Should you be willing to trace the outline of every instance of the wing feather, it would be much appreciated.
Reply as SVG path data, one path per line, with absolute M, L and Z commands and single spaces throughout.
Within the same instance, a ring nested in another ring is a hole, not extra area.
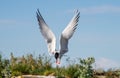
M 46 23 L 40 13 L 38 9 L 36 13 L 37 14 L 37 18 L 40 30 L 42 34 L 45 39 L 46 43 L 47 41 L 48 52 L 53 53 L 55 51 L 56 45 L 56 40 L 55 36 Z
M 69 40 L 73 35 L 77 27 L 80 15 L 80 12 L 77 11 L 72 19 L 67 26 L 63 31 L 61 35 L 60 42 L 60 52 L 62 58 L 62 55 L 68 51 L 68 44 Z

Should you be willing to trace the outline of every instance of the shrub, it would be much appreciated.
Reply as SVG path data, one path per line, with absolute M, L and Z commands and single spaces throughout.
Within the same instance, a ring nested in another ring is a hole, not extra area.
M 11 52 L 11 57 L 10 61 L 9 59 L 2 59 L 2 57 L 0 54 L 0 78 L 2 78 L 6 77 L 11 78 L 11 73 L 13 77 L 14 76 L 25 75 L 25 74 L 40 75 L 53 75 L 58 77 L 56 78 L 95 78 L 95 77 L 97 78 L 98 75 L 105 75 L 106 77 L 107 78 L 119 78 L 120 76 L 120 69 L 116 70 L 111 69 L 107 71 L 102 70 L 98 69 L 100 70 L 95 70 L 94 72 L 94 70 L 92 66 L 92 65 L 95 61 L 96 60 L 92 57 L 89 57 L 85 59 L 81 59 L 77 60 L 77 63 L 79 60 L 79 63 L 78 63 L 77 64 L 75 60 L 70 60 L 70 58 L 66 59 L 67 64 L 66 68 L 65 66 L 59 67 L 57 66 L 56 68 L 52 67 L 52 62 L 50 57 L 45 55 L 46 54 L 41 55 L 40 54 L 38 58 L 34 58 L 32 54 L 28 54 L 28 55 L 24 57 L 25 56 L 19 57 L 14 57 L 12 53 Z
M 76 78 L 77 76 L 75 74 L 78 69 L 78 66 L 74 64 L 75 65 L 70 65 L 66 68 L 65 72 L 68 77 L 72 78 Z
M 12 76 L 18 76 L 22 75 L 22 73 L 18 71 L 13 71 L 12 74 Z
M 44 73 L 45 76 L 51 75 L 54 76 L 55 74 L 55 70 L 51 69 L 52 70 L 46 70 Z
M 11 77 L 11 72 L 9 68 L 9 62 L 10 64 L 9 60 L 5 59 L 2 59 L 2 55 L 0 53 L 0 77 L 2 78 L 3 77 L 7 78 Z
M 61 67 L 57 66 L 55 69 L 55 74 L 57 78 L 64 78 L 66 74 L 65 69 L 65 67 Z
M 78 59 L 80 60 L 79 63 L 77 72 L 74 74 L 79 78 L 93 78 L 93 73 L 94 75 L 92 65 L 95 61 L 96 60 L 92 57 L 90 57 L 86 59 Z
M 110 70 L 107 70 L 106 74 L 106 78 L 119 78 L 120 76 L 120 70 L 112 69 L 108 69 Z

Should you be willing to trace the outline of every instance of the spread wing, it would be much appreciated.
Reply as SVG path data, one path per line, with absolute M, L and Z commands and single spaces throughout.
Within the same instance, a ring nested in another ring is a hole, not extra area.
M 56 40 L 55 36 L 48 26 L 45 22 L 38 9 L 36 13 L 37 14 L 37 18 L 40 30 L 42 34 L 45 39 L 46 43 L 47 41 L 48 52 L 53 53 L 54 53 L 56 46 Z
M 73 35 L 75 31 L 75 30 L 77 27 L 80 15 L 80 11 L 79 13 L 78 10 L 77 10 L 74 16 L 67 26 L 63 31 L 61 35 L 60 42 L 60 54 L 62 58 L 62 55 L 68 51 L 68 42 L 69 40 Z

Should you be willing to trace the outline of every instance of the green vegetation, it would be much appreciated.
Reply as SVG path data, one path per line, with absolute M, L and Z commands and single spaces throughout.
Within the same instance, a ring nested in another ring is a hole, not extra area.
M 77 61 L 79 63 L 75 63 L 74 60 L 70 60 L 70 58 L 66 59 L 66 61 L 68 64 L 69 65 L 60 67 L 56 66 L 58 67 L 53 67 L 52 65 L 52 61 L 50 57 L 46 56 L 45 54 L 41 55 L 40 55 L 36 58 L 31 54 L 29 54 L 25 56 L 19 57 L 15 57 L 12 52 L 11 54 L 11 58 L 9 59 L 2 59 L 2 57 L 0 54 L 0 78 L 3 78 L 5 75 L 5 78 L 11 78 L 13 76 L 28 75 L 28 74 L 37 75 L 53 75 L 57 77 L 58 78 L 98 78 L 98 76 L 106 76 L 106 78 L 119 78 L 120 76 L 120 69 L 110 69 L 106 71 L 105 71 L 102 69 L 93 69 L 92 64 L 94 64 L 95 60 L 93 57 L 89 57 L 85 59 L 81 59 L 80 57 Z

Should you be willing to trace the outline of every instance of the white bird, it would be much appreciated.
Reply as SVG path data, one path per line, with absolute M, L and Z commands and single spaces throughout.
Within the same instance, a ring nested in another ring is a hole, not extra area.
M 72 19 L 67 26 L 63 31 L 61 35 L 60 42 L 60 49 L 58 52 L 56 49 L 56 38 L 54 34 L 50 29 L 44 20 L 39 11 L 38 9 L 36 13 L 37 14 L 37 18 L 39 26 L 41 33 L 45 39 L 46 43 L 47 41 L 48 52 L 52 53 L 53 54 L 54 54 L 56 60 L 56 64 L 60 64 L 60 60 L 63 55 L 67 52 L 68 52 L 68 42 L 69 40 L 73 35 L 75 31 L 75 30 L 77 27 L 80 15 L 80 12 L 77 10 L 75 13 L 75 14 Z

